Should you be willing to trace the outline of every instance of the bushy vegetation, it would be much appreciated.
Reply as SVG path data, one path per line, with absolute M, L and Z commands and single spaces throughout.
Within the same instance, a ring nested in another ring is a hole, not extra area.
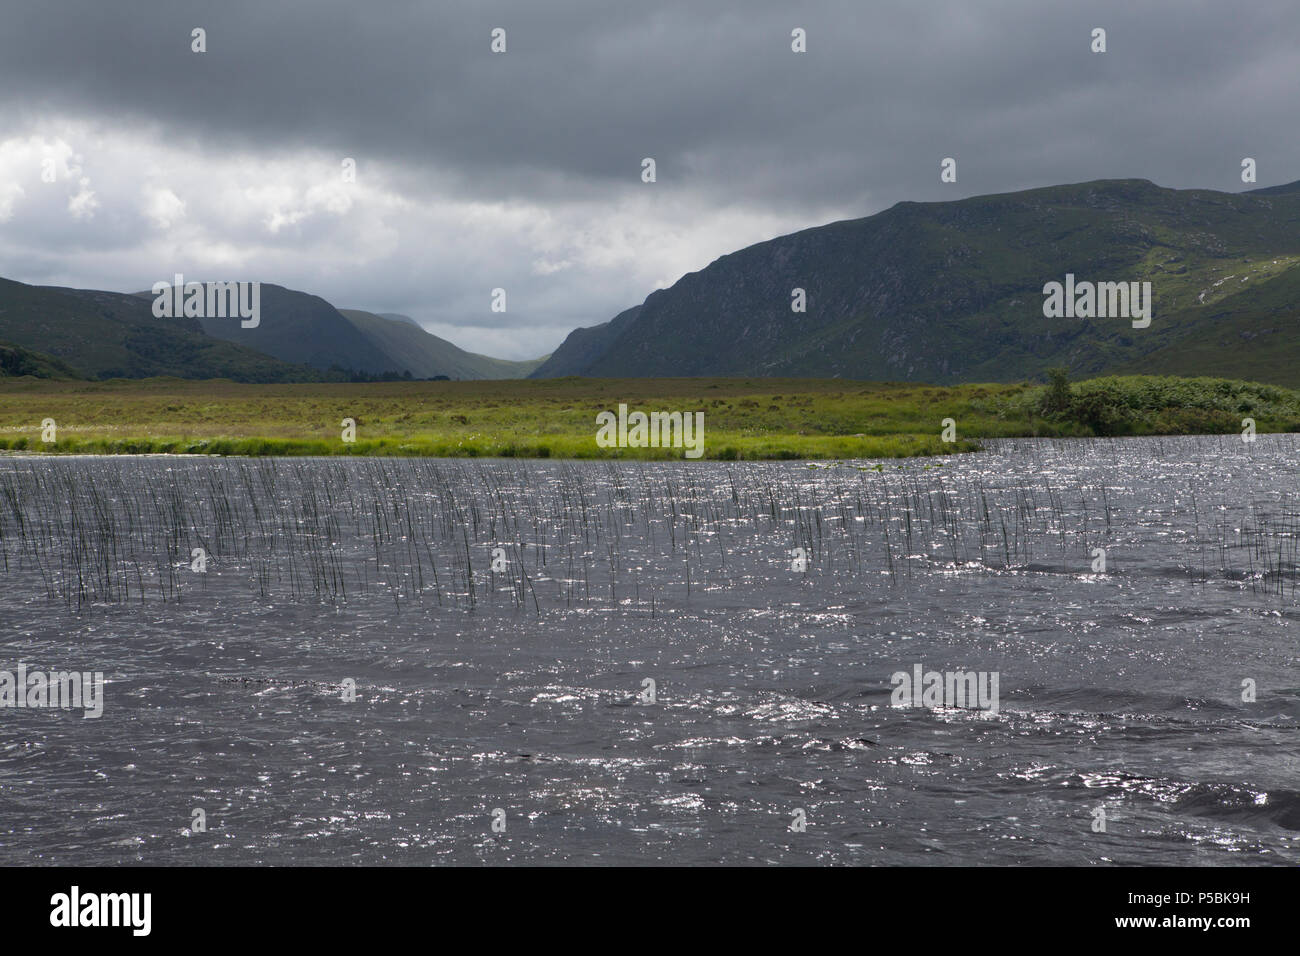
M 1300 394 L 1292 390 L 1270 385 L 1215 378 L 1183 378 L 1168 376 L 1099 377 L 1071 386 L 1063 369 L 1052 369 L 1046 386 L 1026 398 L 1047 421 L 1061 428 L 1098 436 L 1112 436 L 1146 434 L 1226 433 L 1242 430 L 1245 417 L 1254 419 L 1258 430 L 1279 431 L 1300 431 Z

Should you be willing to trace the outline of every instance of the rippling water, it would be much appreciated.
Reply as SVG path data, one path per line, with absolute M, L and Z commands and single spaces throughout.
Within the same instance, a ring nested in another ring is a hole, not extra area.
M 1251 446 L 1235 438 L 1004 442 L 989 452 L 932 462 L 748 463 L 0 458 L 0 670 L 102 670 L 108 682 L 102 719 L 59 710 L 0 709 L 0 863 L 311 864 L 370 863 L 1293 864 L 1300 861 L 1300 672 L 1296 644 L 1297 438 L 1262 436 Z M 890 675 L 914 667 L 999 673 L 1000 711 L 892 707 Z M 206 811 L 207 832 L 190 831 L 194 809 Z M 1095 548 L 1106 548 L 1106 572 L 1094 572 Z M 195 547 L 207 556 L 204 573 L 191 569 Z M 655 681 L 655 703 L 640 698 L 646 678 Z

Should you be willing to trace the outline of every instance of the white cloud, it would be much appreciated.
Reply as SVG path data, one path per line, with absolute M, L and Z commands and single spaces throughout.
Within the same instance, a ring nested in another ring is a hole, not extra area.
M 85 219 L 92 218 L 95 211 L 100 205 L 94 192 L 90 187 L 90 178 L 81 176 L 78 180 L 78 191 L 68 199 L 68 209 L 74 219 Z
M 185 217 L 185 203 L 168 187 L 162 186 L 146 185 L 143 190 L 144 196 L 143 212 L 158 229 L 168 229 Z
M 0 223 L 12 217 L 15 201 L 25 195 L 25 190 L 17 182 L 0 182 Z
M 466 349 L 519 359 L 552 351 L 573 327 L 603 322 L 652 291 L 740 246 L 833 217 L 815 208 L 796 218 L 740 208 L 712 208 L 700 195 L 639 184 L 631 190 L 607 190 L 584 198 L 488 202 L 464 197 L 454 177 L 433 171 L 412 185 L 409 170 L 359 158 L 356 182 L 343 181 L 339 157 L 306 151 L 261 155 L 205 152 L 150 128 L 102 128 L 93 122 L 64 120 L 46 122 L 25 135 L 0 142 L 0 258 L 24 264 L 15 280 L 136 291 L 175 274 L 256 279 L 318 294 L 338 306 L 408 313 Z M 489 312 L 490 289 L 508 289 L 509 313 Z M 40 160 L 53 155 L 59 175 L 55 184 L 40 183 Z M 70 215 L 56 215 L 55 202 L 64 202 Z M 94 166 L 94 189 L 82 165 Z

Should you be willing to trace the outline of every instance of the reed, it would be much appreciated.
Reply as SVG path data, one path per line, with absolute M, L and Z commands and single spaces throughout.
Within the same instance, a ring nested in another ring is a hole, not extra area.
M 1001 441 L 990 454 L 936 467 L 920 463 L 592 463 L 407 459 L 0 459 L 0 568 L 9 590 L 20 586 L 71 609 L 126 602 L 207 600 L 235 589 L 259 600 L 346 603 L 381 598 L 394 606 L 472 612 L 487 605 L 540 615 L 577 607 L 633 607 L 658 617 L 699 592 L 743 579 L 758 593 L 767 581 L 790 581 L 789 550 L 804 547 L 811 562 L 805 581 L 849 590 L 904 585 L 934 571 L 967 574 L 1087 574 L 1093 547 L 1110 549 L 1109 574 L 1143 573 L 1129 556 L 1145 553 L 1145 540 L 1114 540 L 1156 522 L 1187 580 L 1295 599 L 1300 519 L 1293 489 L 1256 488 L 1237 499 L 1208 500 L 1196 469 L 1217 467 L 1234 454 L 1247 466 L 1237 438 L 1211 438 L 1145 441 L 1143 453 L 1186 461 L 1160 489 L 1157 503 L 1136 499 L 1124 480 L 1123 463 L 1134 447 L 1118 441 Z M 1296 458 L 1296 436 L 1272 436 L 1269 453 Z M 506 573 L 493 571 L 490 553 L 499 546 L 509 558 Z M 207 573 L 190 569 L 195 547 L 207 554 Z

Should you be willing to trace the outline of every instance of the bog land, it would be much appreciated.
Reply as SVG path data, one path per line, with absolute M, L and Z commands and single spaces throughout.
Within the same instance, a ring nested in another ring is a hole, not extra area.
M 975 450 L 982 439 L 1029 436 L 1058 437 L 1236 433 L 1253 426 L 1257 432 L 1300 431 L 1300 391 L 1227 379 L 1138 376 L 1101 378 L 1072 383 L 1058 374 L 1050 384 L 971 384 L 943 387 L 912 383 L 877 383 L 843 380 L 738 378 L 582 379 L 360 383 L 258 384 L 164 378 L 92 382 L 21 377 L 0 378 L 0 450 L 84 454 L 336 455 L 682 459 L 682 448 L 598 446 L 596 415 L 602 411 L 704 412 L 704 459 L 803 459 L 909 457 Z M 343 441 L 345 418 L 355 422 L 355 442 Z M 952 419 L 955 441 L 944 441 L 944 419 Z

